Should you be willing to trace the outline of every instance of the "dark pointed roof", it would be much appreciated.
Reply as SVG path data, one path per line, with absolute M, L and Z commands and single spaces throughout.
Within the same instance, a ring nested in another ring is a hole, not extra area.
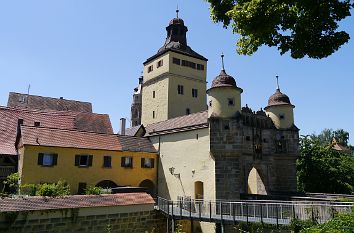
M 279 88 L 277 88 L 275 93 L 271 96 L 270 97 L 268 101 L 268 106 L 266 107 L 281 105 L 291 105 L 293 106 L 290 101 L 289 97 L 285 94 L 281 92 Z
M 171 51 L 203 60 L 207 61 L 207 59 L 201 55 L 196 52 L 188 46 L 187 41 L 187 33 L 188 29 L 185 25 L 183 19 L 176 17 L 178 18 L 174 18 L 169 22 L 169 26 L 166 27 L 167 35 L 166 40 L 163 46 L 158 50 L 157 54 L 147 59 L 144 63 L 145 64 L 169 51 Z

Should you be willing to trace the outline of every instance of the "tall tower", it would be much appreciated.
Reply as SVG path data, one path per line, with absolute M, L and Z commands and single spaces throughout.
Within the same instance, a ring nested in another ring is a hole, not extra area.
M 133 100 L 131 108 L 131 125 L 132 127 L 137 126 L 141 124 L 141 120 L 142 104 L 142 89 L 143 77 L 142 75 L 139 79 L 139 86 L 134 89 Z
M 166 28 L 167 36 L 165 43 L 158 51 L 155 55 L 147 59 L 144 63 L 144 79 L 143 86 L 144 90 L 142 96 L 142 124 L 146 125 L 157 122 L 184 115 L 203 111 L 207 109 L 206 100 L 206 81 L 207 59 L 194 51 L 188 45 L 186 36 L 188 29 L 184 24 L 184 21 L 178 17 L 178 10 L 177 17 L 171 20 L 169 24 Z
M 268 105 L 265 109 L 266 113 L 272 120 L 277 129 L 287 129 L 291 128 L 294 124 L 294 115 L 293 110 L 296 106 L 292 105 L 288 96 L 280 91 L 280 89 L 278 81 L 278 76 L 276 76 L 277 80 L 277 88 L 274 94 L 270 97 L 268 101 Z

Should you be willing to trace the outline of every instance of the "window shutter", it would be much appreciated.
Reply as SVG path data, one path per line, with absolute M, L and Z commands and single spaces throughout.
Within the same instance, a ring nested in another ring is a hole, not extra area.
M 81 155 L 75 155 L 75 166 L 79 166 L 80 156 Z
M 88 158 L 88 166 L 92 166 L 93 156 L 94 155 L 89 155 Z
M 155 160 L 153 157 L 151 160 L 151 168 L 154 168 L 154 164 Z
M 130 166 L 128 167 L 133 168 L 133 157 L 130 157 L 129 161 L 130 159 Z
M 43 153 L 39 153 L 38 156 L 38 165 L 43 165 Z
M 144 164 L 145 160 L 144 158 L 141 158 L 141 168 L 145 168 L 145 162 Z
M 57 162 L 58 154 L 53 154 L 53 165 L 57 165 Z
M 125 157 L 122 157 L 121 160 L 121 167 L 125 167 Z

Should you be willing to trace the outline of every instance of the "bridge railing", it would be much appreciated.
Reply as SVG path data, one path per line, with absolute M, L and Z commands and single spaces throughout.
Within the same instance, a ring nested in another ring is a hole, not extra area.
M 323 223 L 334 217 L 336 213 L 347 212 L 351 212 L 353 203 L 320 203 L 298 202 L 262 202 L 256 201 L 238 202 L 216 201 L 192 200 L 171 201 L 163 198 L 158 198 L 158 206 L 161 211 L 170 216 L 178 218 L 188 218 L 199 219 L 205 221 L 223 221 L 246 222 L 260 222 L 279 225 L 290 224 L 292 219 L 307 220 L 311 220 L 319 223 Z

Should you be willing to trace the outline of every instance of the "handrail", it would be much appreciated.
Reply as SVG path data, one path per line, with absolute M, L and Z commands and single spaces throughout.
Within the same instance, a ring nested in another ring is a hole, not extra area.
M 173 218 L 188 219 L 193 219 L 210 222 L 218 221 L 249 222 L 259 222 L 280 225 L 278 224 L 289 225 L 292 219 L 311 220 L 323 223 L 331 219 L 337 212 L 351 212 L 353 208 L 353 203 L 341 202 L 327 202 L 323 203 L 313 202 L 267 202 L 245 201 L 220 201 L 190 200 L 183 200 L 173 201 L 160 197 L 157 200 L 158 209 L 167 215 Z

